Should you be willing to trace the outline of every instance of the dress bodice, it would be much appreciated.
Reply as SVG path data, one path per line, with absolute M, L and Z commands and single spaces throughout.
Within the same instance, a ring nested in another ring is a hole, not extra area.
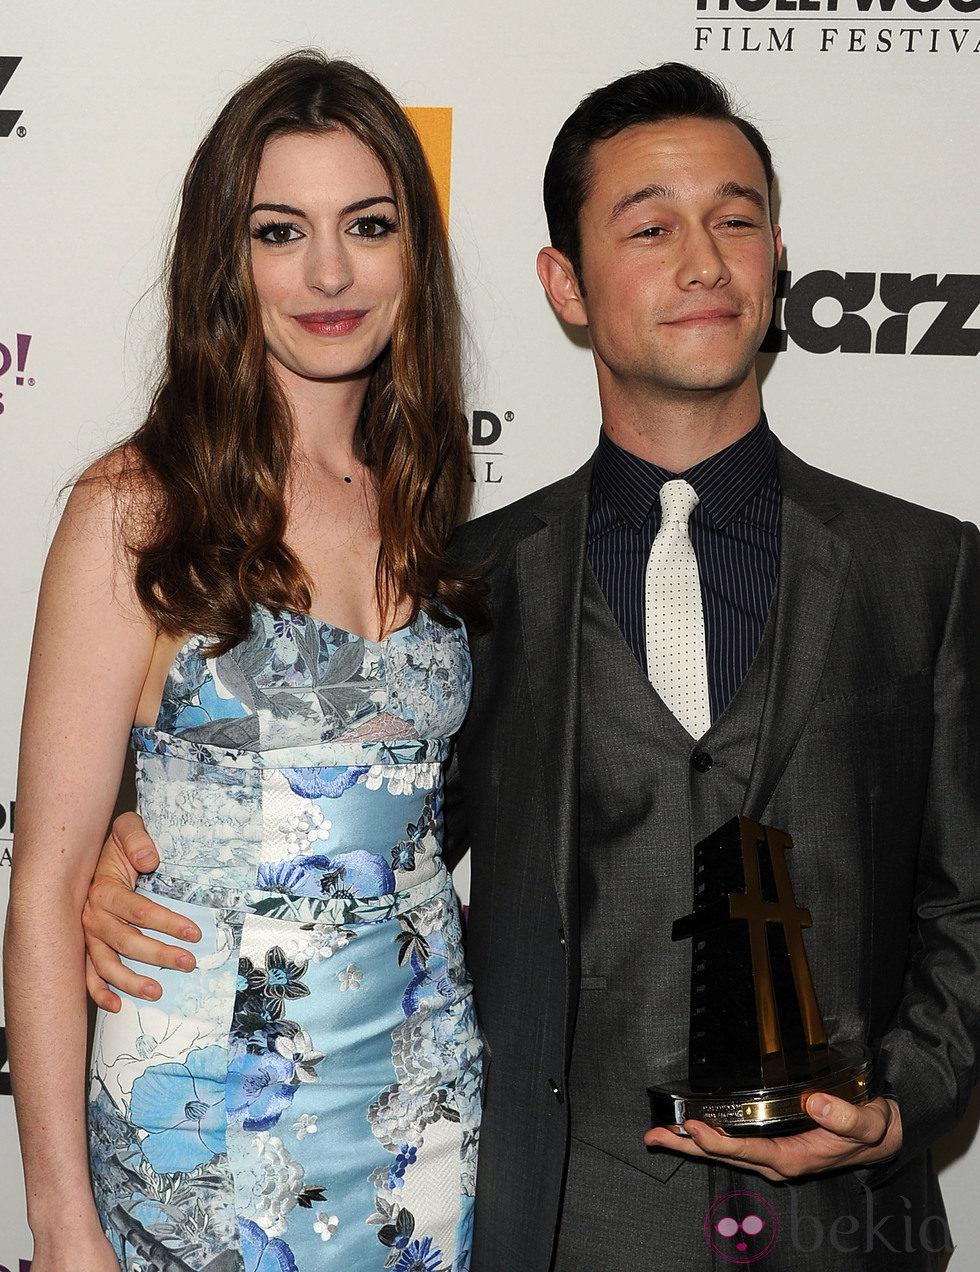
M 470 662 L 464 629 L 447 627 L 421 611 L 410 625 L 379 641 L 367 640 L 310 616 L 256 607 L 249 637 L 222 656 L 207 657 L 207 638 L 195 635 L 180 649 L 168 675 L 156 726 L 133 729 L 140 810 L 161 853 L 162 867 L 153 890 L 168 889 L 175 878 L 217 903 L 242 904 L 242 893 L 254 889 L 301 897 L 379 898 L 422 882 L 433 873 L 441 842 L 441 765 L 469 704 Z

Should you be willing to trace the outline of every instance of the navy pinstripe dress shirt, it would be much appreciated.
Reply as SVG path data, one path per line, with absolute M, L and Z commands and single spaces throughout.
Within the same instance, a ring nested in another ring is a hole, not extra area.
M 776 584 L 779 557 L 780 491 L 773 436 L 763 415 L 756 427 L 738 441 L 683 473 L 671 473 L 622 449 L 601 432 L 592 479 L 587 549 L 588 560 L 615 619 L 642 667 L 646 668 L 645 572 L 650 550 L 661 521 L 659 494 L 662 484 L 679 476 L 691 484 L 700 498 L 689 522 L 689 533 L 698 561 L 703 605 L 711 719 L 715 720 L 732 698 L 758 650 Z

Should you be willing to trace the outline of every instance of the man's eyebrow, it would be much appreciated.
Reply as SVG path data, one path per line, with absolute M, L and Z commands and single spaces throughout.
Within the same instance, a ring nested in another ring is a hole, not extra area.
M 717 199 L 738 198 L 745 199 L 758 207 L 761 212 L 766 212 L 766 201 L 761 192 L 752 187 L 745 186 L 733 181 L 729 181 L 718 187 L 715 193 Z
M 659 199 L 670 200 L 679 197 L 676 188 L 656 184 L 652 184 L 623 196 L 615 205 L 610 216 L 610 221 L 614 221 L 627 210 L 649 199 Z M 743 198 L 753 203 L 764 213 L 766 209 L 766 201 L 762 193 L 752 187 L 744 186 L 734 180 L 722 184 L 715 191 L 715 199 Z
M 378 195 L 359 200 L 340 209 L 340 215 L 345 215 L 364 210 L 377 204 L 386 203 L 396 207 L 395 199 L 388 195 Z M 290 205 L 271 203 L 261 203 L 253 206 L 250 210 L 250 215 L 264 211 L 274 212 L 282 214 L 305 218 L 306 214 L 303 210 Z
M 649 199 L 671 199 L 677 197 L 677 192 L 675 188 L 656 184 L 651 184 L 624 196 L 615 204 L 609 219 L 613 221 L 630 208 Z

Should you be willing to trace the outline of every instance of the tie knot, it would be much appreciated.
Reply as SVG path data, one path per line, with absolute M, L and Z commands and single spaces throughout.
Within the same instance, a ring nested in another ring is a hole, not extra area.
M 663 523 L 680 523 L 686 526 L 692 511 L 699 501 L 699 497 L 693 487 L 684 479 L 674 479 L 664 484 L 660 492 Z

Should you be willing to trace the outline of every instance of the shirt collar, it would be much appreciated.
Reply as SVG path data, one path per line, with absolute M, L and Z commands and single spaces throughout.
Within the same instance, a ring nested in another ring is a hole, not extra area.
M 729 446 L 681 473 L 673 473 L 625 450 L 601 431 L 593 473 L 593 484 L 628 523 L 639 529 L 657 506 L 661 487 L 669 480 L 682 478 L 690 483 L 698 494 L 700 504 L 716 526 L 723 529 L 775 471 L 775 440 L 763 413 L 755 427 Z

